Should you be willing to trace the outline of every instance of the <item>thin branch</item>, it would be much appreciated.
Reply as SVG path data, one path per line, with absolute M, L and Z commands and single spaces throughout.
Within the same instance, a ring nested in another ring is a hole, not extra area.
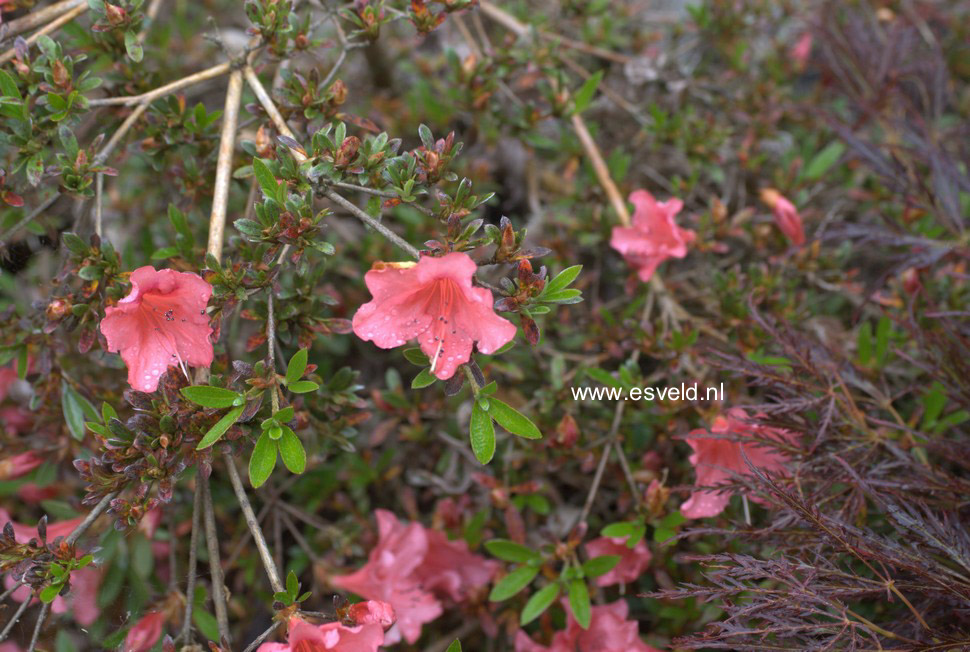
M 145 14 L 145 18 L 143 22 L 143 27 L 137 35 L 136 38 L 139 44 L 143 43 L 148 33 L 148 29 L 157 17 L 163 0 L 152 0 Z
M 87 2 L 73 8 L 68 11 L 26 38 L 25 41 L 28 46 L 34 44 L 41 36 L 49 34 L 57 30 L 83 13 L 89 8 Z M 12 60 L 16 55 L 16 47 L 11 47 L 0 56 L 0 64 L 6 63 Z
M 38 615 L 30 643 L 27 649 L 27 652 L 34 652 L 44 623 L 50 610 L 50 603 L 42 603 L 41 609 Z
M 224 456 L 229 473 L 231 483 L 238 501 L 242 508 L 247 525 L 251 533 L 274 593 L 285 592 L 285 587 L 281 580 L 274 560 L 248 498 L 231 454 L 227 452 Z
M 82 6 L 87 7 L 87 0 L 63 0 L 63 1 L 43 8 L 5 24 L 0 35 L 5 39 L 22 33 L 43 25 L 67 12 Z
M 0 595 L 0 602 L 2 602 L 21 586 L 23 585 L 22 580 L 17 580 L 7 589 Z M 2 641 L 1 637 L 0 641 Z
M 200 518 L 202 510 L 202 493 L 198 485 L 194 494 L 188 566 L 186 586 L 186 603 L 183 623 L 181 631 L 177 639 L 187 646 L 190 642 L 192 625 L 192 614 L 194 602 L 194 594 L 197 566 L 198 535 L 200 528 Z
M 420 255 L 419 251 L 387 227 L 373 218 L 365 212 L 332 190 L 329 189 L 322 191 L 322 194 L 333 202 L 339 205 L 366 224 L 375 230 L 416 259 L 420 259 Z
M 610 431 L 605 445 L 583 508 L 579 516 L 574 522 L 570 530 L 574 529 L 579 523 L 585 522 L 588 517 L 591 510 L 600 486 L 607 462 L 615 440 L 626 404 L 624 401 L 619 401 L 616 406 Z
M 244 69 L 244 74 L 247 82 L 253 91 L 262 106 L 269 116 L 273 123 L 279 133 L 294 139 L 294 134 L 288 125 L 263 85 L 258 76 L 252 67 L 248 65 Z
M 16 233 L 39 215 L 48 209 L 60 196 L 60 192 L 54 192 L 56 193 L 44 201 L 44 202 L 7 230 L 0 236 L 0 248 L 5 247 L 8 243 L 10 237 Z
M 246 647 L 243 652 L 252 652 L 270 636 L 274 633 L 281 623 L 279 622 L 275 622 Z
M 66 538 L 64 543 L 70 546 L 74 545 L 77 541 L 97 519 L 110 505 L 110 502 L 117 496 L 118 491 L 106 494 L 84 519 Z
M 622 225 L 628 227 L 631 223 L 631 218 L 625 202 L 610 175 L 609 170 L 602 156 L 598 147 L 589 132 L 581 116 L 577 113 L 570 118 L 574 130 L 588 156 L 600 183 L 607 195 Z
M 212 591 L 212 595 L 220 638 L 229 641 L 230 637 L 224 582 L 220 559 L 219 543 L 216 528 L 209 480 L 200 471 L 199 476 L 199 488 L 202 494 L 203 506 L 203 516 L 207 548 L 209 553 L 209 561 Z
M 215 182 L 209 228 L 208 253 L 220 261 L 222 251 L 229 191 L 231 179 L 236 127 L 237 127 L 243 82 L 242 71 L 234 70 L 230 76 L 226 95 Z
M 155 100 L 187 87 L 222 76 L 231 70 L 231 63 L 223 63 L 180 79 L 140 95 L 103 98 L 89 99 L 89 106 L 124 105 L 134 105 Z
M 11 619 L 0 633 L 0 642 L 5 641 L 9 634 L 20 618 L 29 606 L 33 596 L 28 595 L 25 599 L 19 606 Z

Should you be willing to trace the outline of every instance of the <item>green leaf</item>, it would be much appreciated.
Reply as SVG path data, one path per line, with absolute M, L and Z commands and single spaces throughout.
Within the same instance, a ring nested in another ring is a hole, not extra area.
M 52 602 L 59 594 L 63 587 L 63 583 L 58 583 L 49 585 L 42 589 L 39 596 L 41 601 L 48 604 Z
M 290 472 L 296 474 L 301 474 L 305 471 L 306 465 L 306 455 L 304 447 L 298 436 L 288 427 L 283 427 L 283 432 L 282 436 L 278 441 L 278 445 L 281 456 L 285 465 Z
M 628 537 L 633 533 L 636 524 L 629 522 L 617 522 L 608 525 L 601 530 L 601 535 L 607 537 L 615 538 Z
M 222 436 L 238 419 L 244 410 L 246 406 L 240 406 L 234 408 L 228 412 L 214 425 L 209 430 L 197 446 L 197 450 L 201 450 L 209 447 L 216 443 Z
M 490 398 L 488 413 L 494 420 L 506 430 L 512 434 L 529 439 L 541 439 L 542 436 L 540 431 L 530 419 L 507 404 L 495 398 Z
M 494 427 L 491 418 L 487 412 L 481 408 L 479 402 L 475 401 L 473 405 L 469 429 L 470 441 L 473 452 L 480 463 L 487 464 L 494 456 L 496 444 Z
M 283 424 L 288 422 L 294 418 L 295 414 L 295 410 L 292 406 L 288 406 L 279 410 L 273 415 L 273 419 L 275 419 L 278 423 Z
M 218 623 L 213 615 L 200 606 L 196 605 L 193 609 L 193 621 L 203 635 L 210 640 L 219 640 L 219 632 Z
M 867 366 L 872 358 L 872 330 L 870 322 L 866 321 L 860 325 L 857 337 L 857 355 L 859 363 Z
M 483 543 L 487 551 L 494 556 L 505 561 L 520 563 L 526 563 L 532 561 L 537 561 L 541 559 L 541 555 L 537 552 L 525 546 L 510 540 L 504 539 L 494 539 Z
M 417 376 L 412 380 L 411 387 L 413 389 L 420 389 L 431 385 L 438 380 L 430 371 L 430 368 L 426 368 L 421 370 Z
M 828 145 L 815 155 L 805 168 L 802 175 L 804 179 L 812 181 L 819 179 L 837 162 L 844 152 L 845 147 L 841 141 L 836 140 Z
M 554 278 L 548 282 L 540 296 L 547 294 L 552 294 L 565 289 L 577 278 L 582 269 L 583 265 L 575 265 L 565 269 Z
M 131 60 L 137 63 L 143 59 L 143 46 L 138 42 L 137 35 L 132 31 L 125 31 L 124 40 L 127 53 Z
M 527 586 L 535 577 L 538 574 L 539 568 L 534 566 L 520 566 L 501 579 L 493 588 L 489 596 L 490 601 L 497 602 L 506 600 L 514 596 Z
M 278 191 L 278 183 L 274 175 L 267 165 L 259 158 L 253 158 L 253 172 L 263 192 L 267 197 L 276 199 Z
M 574 579 L 569 582 L 568 591 L 568 599 L 571 611 L 578 624 L 584 629 L 588 629 L 591 618 L 591 611 L 590 600 L 587 586 L 584 580 L 580 579 Z
M 190 401 L 201 406 L 211 408 L 222 408 L 238 406 L 238 401 L 243 399 L 242 395 L 238 393 L 227 389 L 205 385 L 185 387 L 181 389 L 181 394 Z
M 520 624 L 525 625 L 537 618 L 549 608 L 559 595 L 560 591 L 560 584 L 556 582 L 547 585 L 538 591 L 530 597 L 523 609 L 520 616 Z
M 445 652 L 462 652 L 462 647 L 460 641 L 457 639 L 451 643 Z
M 73 437 L 78 440 L 83 440 L 85 433 L 85 417 L 96 422 L 99 418 L 98 413 L 88 400 L 74 390 L 67 381 L 62 379 L 61 385 L 62 393 L 62 409 L 66 422 Z
M 922 397 L 922 401 L 924 408 L 924 412 L 921 427 L 922 430 L 927 430 L 935 425 L 945 406 L 946 402 L 945 386 L 938 382 L 934 382 L 929 391 Z
M 889 342 L 892 326 L 890 319 L 886 316 L 882 316 L 877 325 L 875 337 L 875 355 L 876 363 L 880 368 L 885 363 L 888 350 Z
M 3 96 L 16 98 L 18 100 L 23 100 L 22 96 L 15 81 L 11 75 L 5 71 L 0 70 L 0 92 L 2 92 Z
M 255 489 L 265 483 L 272 473 L 277 461 L 277 443 L 271 439 L 267 433 L 263 432 L 259 438 L 252 452 L 249 464 L 249 476 L 251 484 Z
M 288 574 L 286 580 L 286 590 L 289 596 L 294 598 L 296 597 L 300 587 L 297 577 L 294 571 L 291 570 Z
M 61 241 L 73 254 L 84 255 L 88 252 L 89 248 L 88 246 L 80 237 L 73 233 L 66 232 L 61 235 Z
M 294 393 L 301 394 L 315 391 L 320 388 L 317 383 L 310 381 L 298 381 L 292 383 L 287 386 L 288 390 Z
M 598 577 L 607 573 L 612 570 L 619 562 L 621 558 L 619 555 L 602 555 L 589 560 L 581 566 L 586 577 Z
M 580 113 L 586 109 L 590 103 L 603 77 L 603 70 L 599 70 L 587 79 L 574 96 L 574 114 Z
M 411 348 L 404 350 L 403 354 L 408 361 L 417 366 L 426 367 L 430 365 L 430 359 L 418 348 Z
M 587 376 L 603 385 L 619 388 L 623 387 L 621 383 L 608 372 L 598 367 L 592 367 L 584 369 Z
M 303 375 L 307 367 L 308 353 L 307 349 L 300 349 L 293 355 L 288 363 L 284 382 L 288 385 L 297 382 Z

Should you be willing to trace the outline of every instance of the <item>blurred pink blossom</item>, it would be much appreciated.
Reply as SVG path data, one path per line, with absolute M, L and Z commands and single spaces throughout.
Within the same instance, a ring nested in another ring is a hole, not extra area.
M 256 652 L 309 652 L 315 650 L 331 652 L 377 652 L 386 639 L 383 629 L 379 624 L 366 624 L 349 627 L 337 622 L 326 623 L 318 626 L 295 618 L 290 620 L 287 643 L 263 643 Z
M 164 613 L 157 611 L 149 611 L 129 630 L 122 648 L 122 652 L 148 652 L 162 636 L 164 623 L 166 619 Z
M 645 282 L 650 280 L 659 264 L 669 258 L 684 258 L 687 254 L 687 245 L 695 240 L 695 232 L 678 227 L 674 218 L 682 210 L 683 202 L 675 197 L 665 202 L 657 202 L 651 194 L 643 189 L 632 192 L 629 199 L 635 206 L 635 210 L 630 227 L 617 226 L 612 229 L 611 246 L 621 254 L 629 264 L 637 270 L 640 279 Z
M 796 246 L 802 246 L 805 242 L 804 228 L 801 216 L 791 201 L 772 188 L 766 188 L 761 191 L 761 199 L 773 212 L 776 223 L 785 236 Z
M 748 476 L 752 473 L 745 461 L 744 456 L 755 466 L 764 471 L 783 472 L 789 455 L 755 441 L 755 437 L 760 439 L 791 443 L 795 441 L 796 435 L 788 431 L 749 423 L 747 413 L 741 408 L 731 408 L 715 419 L 709 431 L 701 429 L 692 431 L 685 440 L 695 450 L 689 459 L 696 472 L 696 486 L 715 486 L 732 482 L 732 472 Z M 716 516 L 722 512 L 729 502 L 731 492 L 714 489 L 697 489 L 681 507 L 682 514 L 688 518 L 700 518 Z M 750 443 L 712 437 L 711 434 L 726 434 L 733 437 L 752 438 Z
M 642 641 L 639 636 L 637 621 L 627 621 L 628 609 L 627 601 L 622 600 L 602 606 L 593 606 L 591 610 L 591 621 L 588 629 L 584 630 L 573 617 L 565 600 L 563 606 L 569 615 L 566 629 L 555 633 L 548 647 L 537 644 L 521 629 L 517 634 L 515 640 L 515 652 L 660 652 Z
M 613 569 L 596 579 L 597 585 L 603 587 L 623 583 L 630 583 L 636 580 L 646 570 L 652 557 L 651 553 L 642 539 L 632 548 L 628 547 L 626 537 L 600 537 L 585 544 L 586 554 L 591 558 L 607 555 L 618 555 L 621 559 Z
M 29 451 L 24 453 L 19 454 L 0 460 L 0 480 L 9 480 L 18 478 L 28 473 L 43 463 L 44 459 L 40 454 L 34 451 Z

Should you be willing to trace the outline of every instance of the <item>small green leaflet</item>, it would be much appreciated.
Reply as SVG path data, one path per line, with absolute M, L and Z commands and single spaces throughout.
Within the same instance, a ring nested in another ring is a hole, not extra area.
M 480 463 L 487 464 L 494 456 L 496 445 L 494 428 L 491 417 L 481 406 L 478 401 L 474 401 L 470 423 L 470 441 L 473 452 Z
M 209 447 L 216 443 L 222 436 L 238 419 L 244 410 L 246 406 L 238 406 L 226 413 L 206 434 L 197 446 L 197 450 L 201 450 Z

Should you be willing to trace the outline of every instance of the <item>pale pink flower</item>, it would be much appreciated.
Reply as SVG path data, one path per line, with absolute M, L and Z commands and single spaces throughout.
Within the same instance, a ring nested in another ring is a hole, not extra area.
M 801 216 L 791 201 L 772 188 L 766 188 L 761 190 L 761 199 L 773 212 L 775 221 L 779 228 L 794 245 L 800 247 L 805 243 L 804 227 Z
M 522 629 L 517 634 L 515 640 L 515 652 L 660 652 L 640 640 L 637 621 L 627 621 L 628 607 L 626 601 L 622 599 L 616 602 L 591 608 L 591 619 L 589 628 L 584 631 L 573 617 L 565 600 L 563 605 L 568 615 L 567 629 L 555 633 L 548 647 L 535 643 Z
M 585 544 L 586 554 L 591 558 L 607 555 L 618 555 L 621 559 L 613 569 L 596 579 L 597 585 L 603 587 L 622 583 L 627 584 L 635 581 L 647 568 L 652 557 L 645 543 L 642 538 L 632 549 L 627 545 L 625 537 L 600 537 Z
M 147 652 L 152 649 L 162 635 L 166 616 L 160 611 L 149 611 L 130 629 L 126 637 L 122 648 L 122 652 Z
M 385 643 L 390 644 L 398 642 L 402 637 L 409 643 L 414 643 L 420 636 L 422 625 L 437 618 L 443 611 L 441 603 L 430 593 L 422 588 L 414 572 L 424 560 L 428 551 L 428 540 L 424 529 L 419 523 L 401 524 L 393 513 L 385 510 L 376 510 L 375 514 L 378 522 L 378 543 L 370 553 L 367 564 L 352 574 L 333 577 L 330 581 L 336 586 L 357 594 L 366 599 L 383 601 L 392 605 L 397 621 L 387 633 Z
M 473 590 L 489 585 L 499 568 L 499 563 L 470 552 L 467 543 L 463 540 L 448 540 L 445 534 L 437 530 L 425 529 L 425 533 L 428 539 L 428 552 L 424 560 L 415 570 L 415 574 L 424 589 L 440 596 L 445 596 L 456 602 L 467 600 Z
M 0 644 L 0 652 L 22 652 L 22 647 L 11 641 L 7 641 Z
M 477 266 L 467 254 L 455 252 L 437 258 L 424 255 L 417 263 L 377 263 L 365 276 L 365 283 L 374 298 L 359 308 L 352 320 L 353 330 L 360 338 L 386 349 L 397 347 L 416 337 L 422 350 L 431 360 L 431 371 L 440 379 L 449 379 L 460 365 L 469 361 L 474 343 L 482 354 L 491 354 L 513 339 L 516 332 L 515 325 L 494 313 L 492 293 L 487 289 L 473 286 L 472 282 Z
M 388 603 L 380 601 L 368 600 L 368 601 L 357 603 L 350 606 L 347 611 L 348 618 L 358 625 L 373 624 L 381 625 L 384 629 L 389 627 L 395 622 L 395 615 L 393 607 Z
M 651 194 L 644 190 L 636 190 L 628 198 L 635 206 L 631 227 L 616 226 L 612 229 L 611 246 L 622 255 L 628 263 L 636 269 L 641 280 L 649 281 L 659 264 L 669 258 L 684 258 L 687 254 L 687 245 L 695 239 L 695 233 L 691 230 L 680 228 L 675 222 L 675 216 L 684 208 L 681 199 L 673 198 L 665 202 L 657 202 Z
M 290 619 L 287 643 L 263 643 L 256 652 L 377 652 L 385 640 L 385 633 L 379 624 L 366 624 L 349 627 L 336 622 L 316 626 L 299 619 Z
M 743 475 L 752 475 L 745 461 L 744 456 L 756 467 L 767 472 L 783 472 L 789 457 L 786 453 L 761 443 L 756 439 L 788 443 L 794 443 L 796 435 L 788 431 L 750 423 L 744 410 L 740 408 L 731 408 L 715 419 L 709 433 L 702 429 L 692 431 L 685 441 L 695 450 L 688 460 L 694 465 L 697 477 L 694 485 L 698 487 L 722 485 L 733 482 L 732 472 Z M 700 518 L 716 516 L 722 512 L 729 502 L 731 492 L 717 489 L 697 489 L 681 507 L 681 513 L 688 518 Z M 737 441 L 712 437 L 711 434 L 725 434 L 737 438 L 748 438 L 752 441 Z
M 791 58 L 795 63 L 798 70 L 804 69 L 811 53 L 813 42 L 813 37 L 810 31 L 806 29 L 799 37 L 789 50 L 789 54 Z
M 210 338 L 212 331 L 205 309 L 212 292 L 212 286 L 196 274 L 165 269 L 157 271 L 149 265 L 132 271 L 130 279 L 132 288 L 129 294 L 115 306 L 106 308 L 106 315 L 99 325 L 110 352 L 119 352 L 128 368 L 128 382 L 134 389 L 144 392 L 155 392 L 161 375 L 170 367 L 180 365 L 208 367 L 213 361 L 213 347 Z
M 42 464 L 44 459 L 40 454 L 34 451 L 29 451 L 24 453 L 18 454 L 5 459 L 0 460 L 0 480 L 12 480 L 23 476 Z

